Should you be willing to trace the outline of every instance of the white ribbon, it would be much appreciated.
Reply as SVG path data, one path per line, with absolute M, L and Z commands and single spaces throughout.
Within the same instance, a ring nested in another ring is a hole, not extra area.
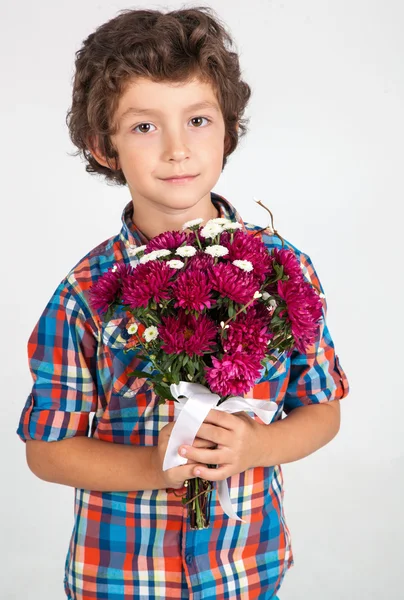
M 254 412 L 265 424 L 269 424 L 273 418 L 278 407 L 276 403 L 268 400 L 253 400 L 248 398 L 233 396 L 217 406 L 220 396 L 211 392 L 207 387 L 199 384 L 180 381 L 178 385 L 174 384 L 169 385 L 172 394 L 178 401 L 174 403 L 174 418 L 175 424 L 172 430 L 168 443 L 162 469 L 165 471 L 170 468 L 187 464 L 187 458 L 178 454 L 179 447 L 183 444 L 192 446 L 198 431 L 204 420 L 212 408 L 229 413 L 250 410 Z M 219 501 L 224 512 L 231 518 L 244 522 L 236 513 L 231 502 L 227 480 L 217 482 Z

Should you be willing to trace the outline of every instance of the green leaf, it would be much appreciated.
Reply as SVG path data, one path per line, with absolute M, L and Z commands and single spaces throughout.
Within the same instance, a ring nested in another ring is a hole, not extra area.
M 149 357 L 144 355 L 138 354 L 136 354 L 136 358 L 139 359 L 149 361 Z
M 167 389 L 169 389 L 170 385 L 170 383 L 168 382 L 163 381 L 159 381 L 157 384 L 157 385 L 161 385 L 163 387 Z
M 141 378 L 147 378 L 148 374 L 149 375 L 151 374 L 144 371 L 138 370 L 135 369 L 128 374 L 128 376 L 133 376 Z
M 113 304 L 111 304 L 108 308 L 104 316 L 104 322 L 107 322 L 112 319 L 113 315 L 115 311 L 115 305 Z
M 162 398 L 166 400 L 175 400 L 175 399 L 171 393 L 170 389 L 166 387 L 164 387 L 158 384 L 157 383 L 154 387 L 155 393 Z
M 279 358 L 272 355 L 270 355 L 269 354 L 268 359 L 274 362 L 276 362 L 278 359 Z M 268 364 L 267 367 L 268 369 Z
M 180 366 L 177 361 L 176 363 L 173 363 L 171 370 L 171 376 L 174 382 L 177 383 L 178 375 L 180 367 Z
M 193 377 L 195 373 L 195 366 L 193 361 L 191 359 L 188 364 L 188 366 L 189 374 Z

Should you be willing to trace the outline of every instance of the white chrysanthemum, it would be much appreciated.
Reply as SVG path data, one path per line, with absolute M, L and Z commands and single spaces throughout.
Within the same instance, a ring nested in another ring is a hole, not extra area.
M 135 323 L 134 323 L 127 327 L 127 329 L 128 333 L 134 335 L 132 334 L 136 334 L 138 330 L 138 325 Z
M 185 263 L 179 260 L 172 259 L 172 260 L 167 261 L 167 265 L 175 269 L 179 269 L 183 267 Z
M 143 264 L 151 260 L 155 260 L 158 258 L 166 256 L 171 254 L 171 251 L 166 249 L 158 249 L 160 250 L 155 250 L 142 256 L 139 260 L 139 262 Z
M 128 251 L 129 256 L 135 256 L 146 249 L 146 245 L 142 245 L 138 247 L 134 246 L 129 246 Z
M 223 231 L 223 226 L 215 223 L 211 223 L 206 225 L 201 229 L 200 234 L 205 238 L 213 238 L 215 237 Z
M 241 223 L 235 222 L 231 222 L 222 226 L 223 230 L 230 230 L 242 229 L 243 227 Z
M 262 297 L 264 301 L 268 300 L 270 298 L 270 294 L 267 292 L 263 292 Z
M 273 297 L 271 300 L 270 298 L 269 304 L 271 307 L 276 308 L 278 305 L 275 299 Z
M 158 331 L 156 326 L 149 326 L 149 327 L 145 329 L 144 334 L 143 334 L 146 341 L 147 342 L 149 342 L 157 338 L 158 336 Z
M 207 224 L 210 223 L 215 223 L 223 226 L 224 225 L 232 222 L 231 221 L 231 220 L 226 218 L 218 217 L 220 218 L 215 218 L 208 221 Z
M 262 295 L 258 290 L 254 293 L 253 298 L 255 299 L 260 298 Z
M 171 254 L 171 251 L 168 249 L 160 249 L 153 251 L 156 255 L 156 256 L 160 258 L 161 257 L 167 256 Z
M 247 260 L 235 260 L 231 263 L 243 270 L 248 272 L 252 270 L 253 270 L 253 266 L 251 262 Z
M 183 224 L 182 228 L 183 230 L 194 227 L 198 225 L 203 222 L 203 218 L 198 218 L 196 219 L 190 220 Z
M 144 264 L 150 261 L 157 260 L 157 256 L 152 252 L 149 253 L 144 255 L 139 259 L 139 263 Z
M 193 246 L 182 246 L 177 249 L 175 253 L 182 257 L 191 257 L 195 255 L 197 251 Z
M 214 245 L 210 246 L 205 249 L 205 253 L 206 253 L 214 257 L 218 257 L 225 256 L 229 252 L 228 248 L 225 247 L 221 245 Z

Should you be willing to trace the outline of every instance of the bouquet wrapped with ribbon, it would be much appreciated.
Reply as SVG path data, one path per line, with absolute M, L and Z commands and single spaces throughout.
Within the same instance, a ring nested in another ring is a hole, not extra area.
M 265 374 L 271 363 L 284 351 L 289 357 L 295 347 L 302 352 L 315 340 L 322 312 L 321 294 L 304 276 L 299 261 L 291 250 L 282 247 L 269 251 L 257 233 L 247 232 L 240 223 L 224 218 L 215 218 L 202 225 L 204 219 L 195 219 L 184 224 L 181 231 L 166 231 L 133 251 L 132 264 L 117 263 L 101 276 L 90 290 L 90 304 L 109 322 L 118 306 L 133 314 L 135 322 L 128 328 L 129 339 L 127 351 L 134 351 L 139 360 L 147 360 L 152 371 L 134 371 L 129 375 L 147 377 L 160 403 L 175 401 L 175 422 L 164 459 L 163 470 L 187 463 L 187 459 L 178 454 L 179 445 L 193 443 L 199 428 L 211 408 L 232 412 L 251 410 L 266 423 L 270 422 L 278 405 L 269 399 L 261 401 L 248 399 L 243 397 Z M 187 504 L 191 527 L 199 530 L 209 525 L 212 482 L 196 477 L 189 480 L 183 504 Z M 239 519 L 230 502 L 226 481 L 218 481 L 218 494 L 221 507 L 232 518 Z

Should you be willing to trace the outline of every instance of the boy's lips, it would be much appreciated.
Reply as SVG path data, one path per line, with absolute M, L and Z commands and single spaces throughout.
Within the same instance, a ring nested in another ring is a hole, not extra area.
M 185 183 L 193 181 L 198 175 L 182 175 L 180 176 L 175 176 L 167 178 L 163 178 L 162 180 L 170 183 Z

